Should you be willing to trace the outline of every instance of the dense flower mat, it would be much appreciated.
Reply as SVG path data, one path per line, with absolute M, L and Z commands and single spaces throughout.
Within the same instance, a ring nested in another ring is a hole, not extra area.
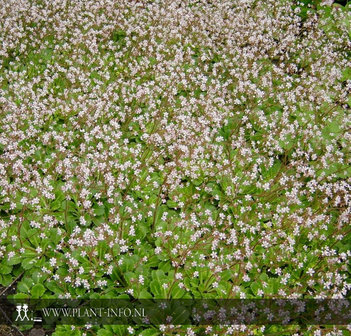
M 350 5 L 341 6 L 330 1 L 242 0 L 167 0 L 163 1 L 97 0 L 2 0 L 0 4 L 0 280 L 2 295 L 15 294 L 15 298 L 173 298 L 346 298 L 350 295 L 351 215 L 351 175 L 350 160 L 351 130 Z M 54 335 L 205 335 L 277 334 L 286 335 L 349 335 L 344 327 L 309 327 L 302 331 L 300 326 L 226 326 L 192 327 L 162 326 L 111 326 L 87 328 L 83 326 L 57 326 Z M 16 329 L 7 329 L 9 335 L 19 333 Z

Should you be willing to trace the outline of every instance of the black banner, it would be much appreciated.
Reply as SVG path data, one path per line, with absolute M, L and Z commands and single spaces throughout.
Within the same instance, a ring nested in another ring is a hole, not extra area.
M 351 323 L 351 301 L 347 299 L 202 299 L 194 300 L 188 299 L 156 300 L 98 299 L 85 300 L 81 299 L 51 299 L 31 299 L 21 300 L 1 299 L 0 304 L 0 324 L 15 325 L 28 325 L 37 324 L 52 326 L 60 324 L 79 325 L 98 325 L 102 324 L 109 325 L 217 325 L 287 325 L 291 324 L 300 325 L 345 325 Z

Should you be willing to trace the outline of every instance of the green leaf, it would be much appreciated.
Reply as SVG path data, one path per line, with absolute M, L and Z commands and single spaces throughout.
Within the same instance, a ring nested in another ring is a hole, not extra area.
M 3 275 L 10 274 L 12 270 L 12 267 L 4 264 L 0 264 L 0 275 Z
M 94 208 L 95 215 L 97 216 L 101 216 L 105 214 L 105 210 L 104 206 L 96 206 L 92 207 Z
M 26 270 L 28 270 L 34 267 L 35 261 L 36 260 L 31 258 L 27 258 L 22 261 L 22 267 Z
M 7 258 L 6 264 L 11 265 L 15 265 L 21 263 L 22 258 L 19 256 L 13 256 L 12 258 L 8 259 Z
M 147 267 L 151 268 L 152 267 L 157 267 L 159 263 L 160 262 L 158 257 L 157 255 L 153 255 L 152 258 L 151 256 L 147 263 Z
M 178 207 L 177 202 L 170 200 L 168 200 L 167 203 L 166 203 L 169 208 L 176 208 Z
M 75 290 L 77 295 L 82 296 L 86 294 L 86 289 L 84 288 L 76 288 L 76 290 Z
M 124 275 L 124 277 L 131 286 L 133 279 L 135 280 L 137 277 L 135 273 L 133 272 L 125 272 Z
M 126 280 L 123 275 L 119 268 L 114 268 L 111 275 L 111 279 L 118 282 L 124 286 L 127 286 L 127 284 Z
M 29 298 L 29 295 L 24 293 L 18 293 L 14 295 L 13 294 L 13 299 L 25 299 Z
M 31 293 L 33 297 L 34 298 L 38 298 L 42 296 L 45 292 L 45 287 L 41 284 L 36 284 L 36 286 L 35 284 L 31 290 Z
M 186 291 L 178 286 L 178 284 L 175 284 L 172 289 L 171 294 L 172 299 L 178 299 L 183 298 L 186 293 Z
M 60 267 L 57 271 L 56 273 L 61 276 L 67 276 L 69 273 L 67 269 L 62 267 Z
M 162 279 L 165 279 L 166 278 L 165 273 L 161 270 L 160 269 L 152 271 L 152 279 L 155 280 L 160 283 Z
M 31 282 L 31 280 L 27 278 L 18 283 L 17 288 L 20 291 L 25 293 L 29 293 L 30 292 L 31 284 L 28 282 Z
M 105 329 L 101 329 L 97 332 L 97 336 L 114 336 L 112 332 Z
M 152 295 L 145 289 L 143 289 L 139 294 L 139 299 L 151 299 L 152 297 Z
M 139 336 L 155 336 L 159 335 L 159 331 L 155 329 L 151 328 L 147 329 L 146 329 L 139 334 Z
M 161 285 L 161 283 L 156 280 L 152 280 L 150 284 L 150 289 L 155 298 L 165 298 L 165 295 L 164 290 Z
M 172 268 L 172 267 L 169 261 L 163 261 L 159 262 L 159 266 L 158 264 L 159 269 L 165 272 L 167 272 L 171 270 Z
M 251 283 L 250 287 L 254 295 L 257 295 L 259 289 L 259 285 L 255 282 L 256 283 Z
M 122 294 L 120 295 L 119 295 L 115 298 L 118 299 L 126 299 L 126 300 L 130 299 L 129 295 L 127 294 Z
M 13 279 L 11 275 L 9 274 L 5 274 L 7 275 L 0 275 L 0 284 L 5 287 L 9 286 L 12 282 Z
M 125 256 L 123 262 L 123 263 L 120 268 L 123 272 L 133 271 L 135 270 L 135 266 L 139 260 L 139 257 L 136 255 L 132 255 L 134 256 Z
M 51 335 L 54 336 L 67 336 L 67 332 L 65 331 L 56 331 Z
M 123 325 L 112 325 L 111 327 L 116 336 L 122 336 L 126 335 L 127 327 Z
M 276 161 L 272 167 L 266 172 L 266 176 L 264 177 L 272 178 L 276 176 L 279 171 L 281 166 L 281 162 L 280 161 Z
M 269 278 L 267 274 L 266 273 L 262 273 L 259 277 L 263 282 L 267 282 Z

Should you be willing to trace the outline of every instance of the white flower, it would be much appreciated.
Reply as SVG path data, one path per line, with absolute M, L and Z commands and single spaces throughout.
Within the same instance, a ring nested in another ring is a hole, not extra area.
M 316 272 L 311 268 L 309 268 L 306 273 L 310 275 L 310 276 L 314 276 L 312 275 Z
M 183 278 L 183 277 L 182 273 L 179 273 L 179 272 L 175 274 L 175 278 L 178 280 Z
M 15 252 L 11 251 L 8 253 L 8 259 L 10 259 L 15 256 Z

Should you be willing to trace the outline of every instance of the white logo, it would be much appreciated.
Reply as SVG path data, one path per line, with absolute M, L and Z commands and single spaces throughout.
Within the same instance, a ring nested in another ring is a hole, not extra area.
M 28 306 L 27 304 L 23 304 L 23 305 L 20 304 L 16 306 L 17 316 L 15 320 L 16 321 L 21 321 L 21 322 L 25 321 L 42 322 L 42 318 L 40 317 L 29 318 L 28 315 Z
M 16 306 L 17 316 L 15 321 L 19 321 L 18 320 L 22 321 L 26 320 L 29 321 L 28 312 L 28 305 L 26 304 L 22 304 L 24 305 L 18 305 Z M 23 316 L 22 314 L 23 312 Z

